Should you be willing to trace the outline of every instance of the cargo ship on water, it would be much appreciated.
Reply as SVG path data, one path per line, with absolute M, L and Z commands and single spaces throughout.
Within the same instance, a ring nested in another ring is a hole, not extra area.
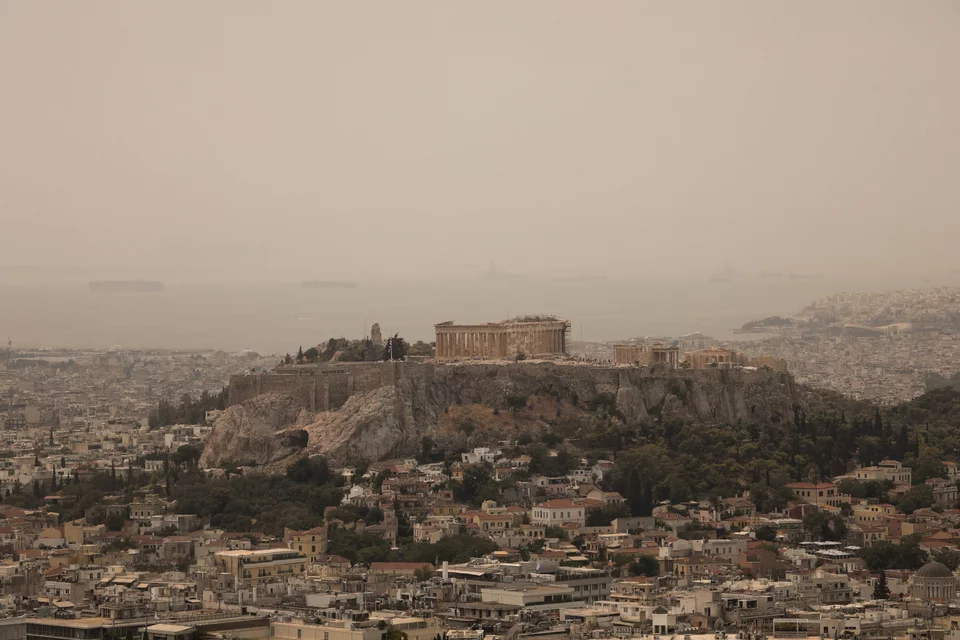
M 357 283 L 350 281 L 315 280 L 303 281 L 300 284 L 302 289 L 348 289 L 357 288 Z
M 91 291 L 102 292 L 156 292 L 165 290 L 165 283 L 158 281 L 130 280 L 128 281 L 111 281 L 98 281 L 90 282 L 89 286 Z

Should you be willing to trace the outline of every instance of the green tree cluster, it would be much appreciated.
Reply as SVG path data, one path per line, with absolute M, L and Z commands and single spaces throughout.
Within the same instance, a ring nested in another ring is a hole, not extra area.
M 160 400 L 156 409 L 150 412 L 148 416 L 148 425 L 152 428 L 177 424 L 204 424 L 206 419 L 206 412 L 213 410 L 222 410 L 226 408 L 228 400 L 228 389 L 224 388 L 218 393 L 211 393 L 205 390 L 196 398 L 186 394 L 182 396 L 178 405 L 166 400 Z
M 884 540 L 876 542 L 862 551 L 863 557 L 870 572 L 878 572 L 890 569 L 897 569 L 914 570 L 918 569 L 928 561 L 928 554 L 920 548 L 921 534 L 915 534 L 903 537 L 899 544 Z
M 303 530 L 322 524 L 326 507 L 340 505 L 343 492 L 333 479 L 322 483 L 325 461 L 312 457 L 305 463 L 297 461 L 285 476 L 239 476 L 211 479 L 195 469 L 183 472 L 171 487 L 171 495 L 183 511 L 210 518 L 212 525 L 231 531 L 260 531 L 269 535 L 282 536 L 284 528 Z

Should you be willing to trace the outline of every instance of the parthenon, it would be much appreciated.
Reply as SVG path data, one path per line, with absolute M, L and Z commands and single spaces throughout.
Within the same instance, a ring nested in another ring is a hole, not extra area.
M 533 357 L 551 354 L 563 354 L 566 350 L 566 334 L 569 324 L 566 320 L 551 317 L 547 318 L 534 317 L 517 319 L 502 322 L 473 325 L 456 325 L 451 321 L 436 324 L 436 358 L 467 358 L 472 357 L 495 358 L 513 358 L 520 354 Z

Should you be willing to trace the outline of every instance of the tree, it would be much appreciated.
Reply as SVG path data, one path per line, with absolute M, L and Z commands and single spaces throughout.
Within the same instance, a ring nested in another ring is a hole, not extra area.
M 612 504 L 601 507 L 592 507 L 587 509 L 585 514 L 586 518 L 586 526 L 590 527 L 601 526 L 610 526 L 613 520 L 621 517 L 625 517 L 629 515 L 629 507 L 624 503 L 620 504 Z
M 924 484 L 920 484 L 912 487 L 905 492 L 898 504 L 899 509 L 904 513 L 908 515 L 919 509 L 931 507 L 934 503 L 934 498 L 932 488 L 928 485 Z
M 397 360 L 404 360 L 407 352 L 408 346 L 405 340 L 397 334 L 388 338 L 384 346 L 383 354 L 381 359 L 386 361 Z
M 825 512 L 819 511 L 814 511 L 804 516 L 802 527 L 810 537 L 816 540 L 827 541 L 833 541 L 842 540 L 846 535 L 846 524 L 841 515 L 831 515 Z
M 951 571 L 955 571 L 960 565 L 960 552 L 945 548 L 933 552 L 932 556 L 932 560 L 941 563 L 948 567 Z
M 184 465 L 191 468 L 195 467 L 202 455 L 202 451 L 195 446 L 187 444 L 188 445 L 182 445 L 171 455 L 170 460 L 177 467 Z
M 754 534 L 756 539 L 771 542 L 776 542 L 777 531 L 774 527 L 767 525 L 762 525 L 754 529 Z
M 463 502 L 470 502 L 477 505 L 481 504 L 484 500 L 495 500 L 499 495 L 498 487 L 486 465 L 469 467 L 464 470 L 462 482 L 458 483 L 454 486 L 454 494 L 457 500 Z
M 307 458 L 302 458 L 287 467 L 287 476 L 295 482 L 319 485 L 325 484 L 331 480 L 331 475 L 327 460 L 321 456 Z
M 563 443 L 563 437 L 551 431 L 549 431 L 544 433 L 541 437 L 541 442 L 547 446 L 551 448 Z
M 928 561 L 928 554 L 920 548 L 921 534 L 906 535 L 898 545 L 886 540 L 878 541 L 863 550 L 862 554 L 869 570 L 873 572 L 877 572 L 888 569 L 899 569 L 916 570 Z
M 887 582 L 885 571 L 881 571 L 878 579 L 875 585 L 873 593 L 873 599 L 878 600 L 885 600 L 889 598 L 890 592 Z
M 419 340 L 411 345 L 410 345 L 406 355 L 413 356 L 420 356 L 433 357 L 435 353 L 435 349 L 433 345 Z
M 566 533 L 564 529 L 558 526 L 546 526 L 544 534 L 545 538 L 557 538 L 562 540 L 566 538 Z
M 629 565 L 629 571 L 632 576 L 644 576 L 653 577 L 659 575 L 660 571 L 660 566 L 658 560 L 651 556 L 640 556 Z
M 124 523 L 124 519 L 121 515 L 117 514 L 112 514 L 106 518 L 105 524 L 108 531 L 121 531 L 123 527 Z
M 298 364 L 302 364 L 304 357 L 302 346 L 300 346 L 298 350 L 298 353 L 296 357 L 296 363 Z
M 383 636 L 383 640 L 407 640 L 408 635 L 403 631 L 391 624 L 385 622 L 385 633 Z
M 526 408 L 528 399 L 527 395 L 515 393 L 507 395 L 506 402 L 507 406 L 515 416 L 520 411 Z

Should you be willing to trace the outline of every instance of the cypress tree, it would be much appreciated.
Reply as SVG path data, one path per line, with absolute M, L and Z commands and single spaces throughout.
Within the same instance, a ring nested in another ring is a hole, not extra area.
M 880 576 L 875 584 L 873 595 L 873 599 L 878 600 L 885 600 L 889 598 L 890 592 L 885 574 L 885 571 L 881 571 Z

